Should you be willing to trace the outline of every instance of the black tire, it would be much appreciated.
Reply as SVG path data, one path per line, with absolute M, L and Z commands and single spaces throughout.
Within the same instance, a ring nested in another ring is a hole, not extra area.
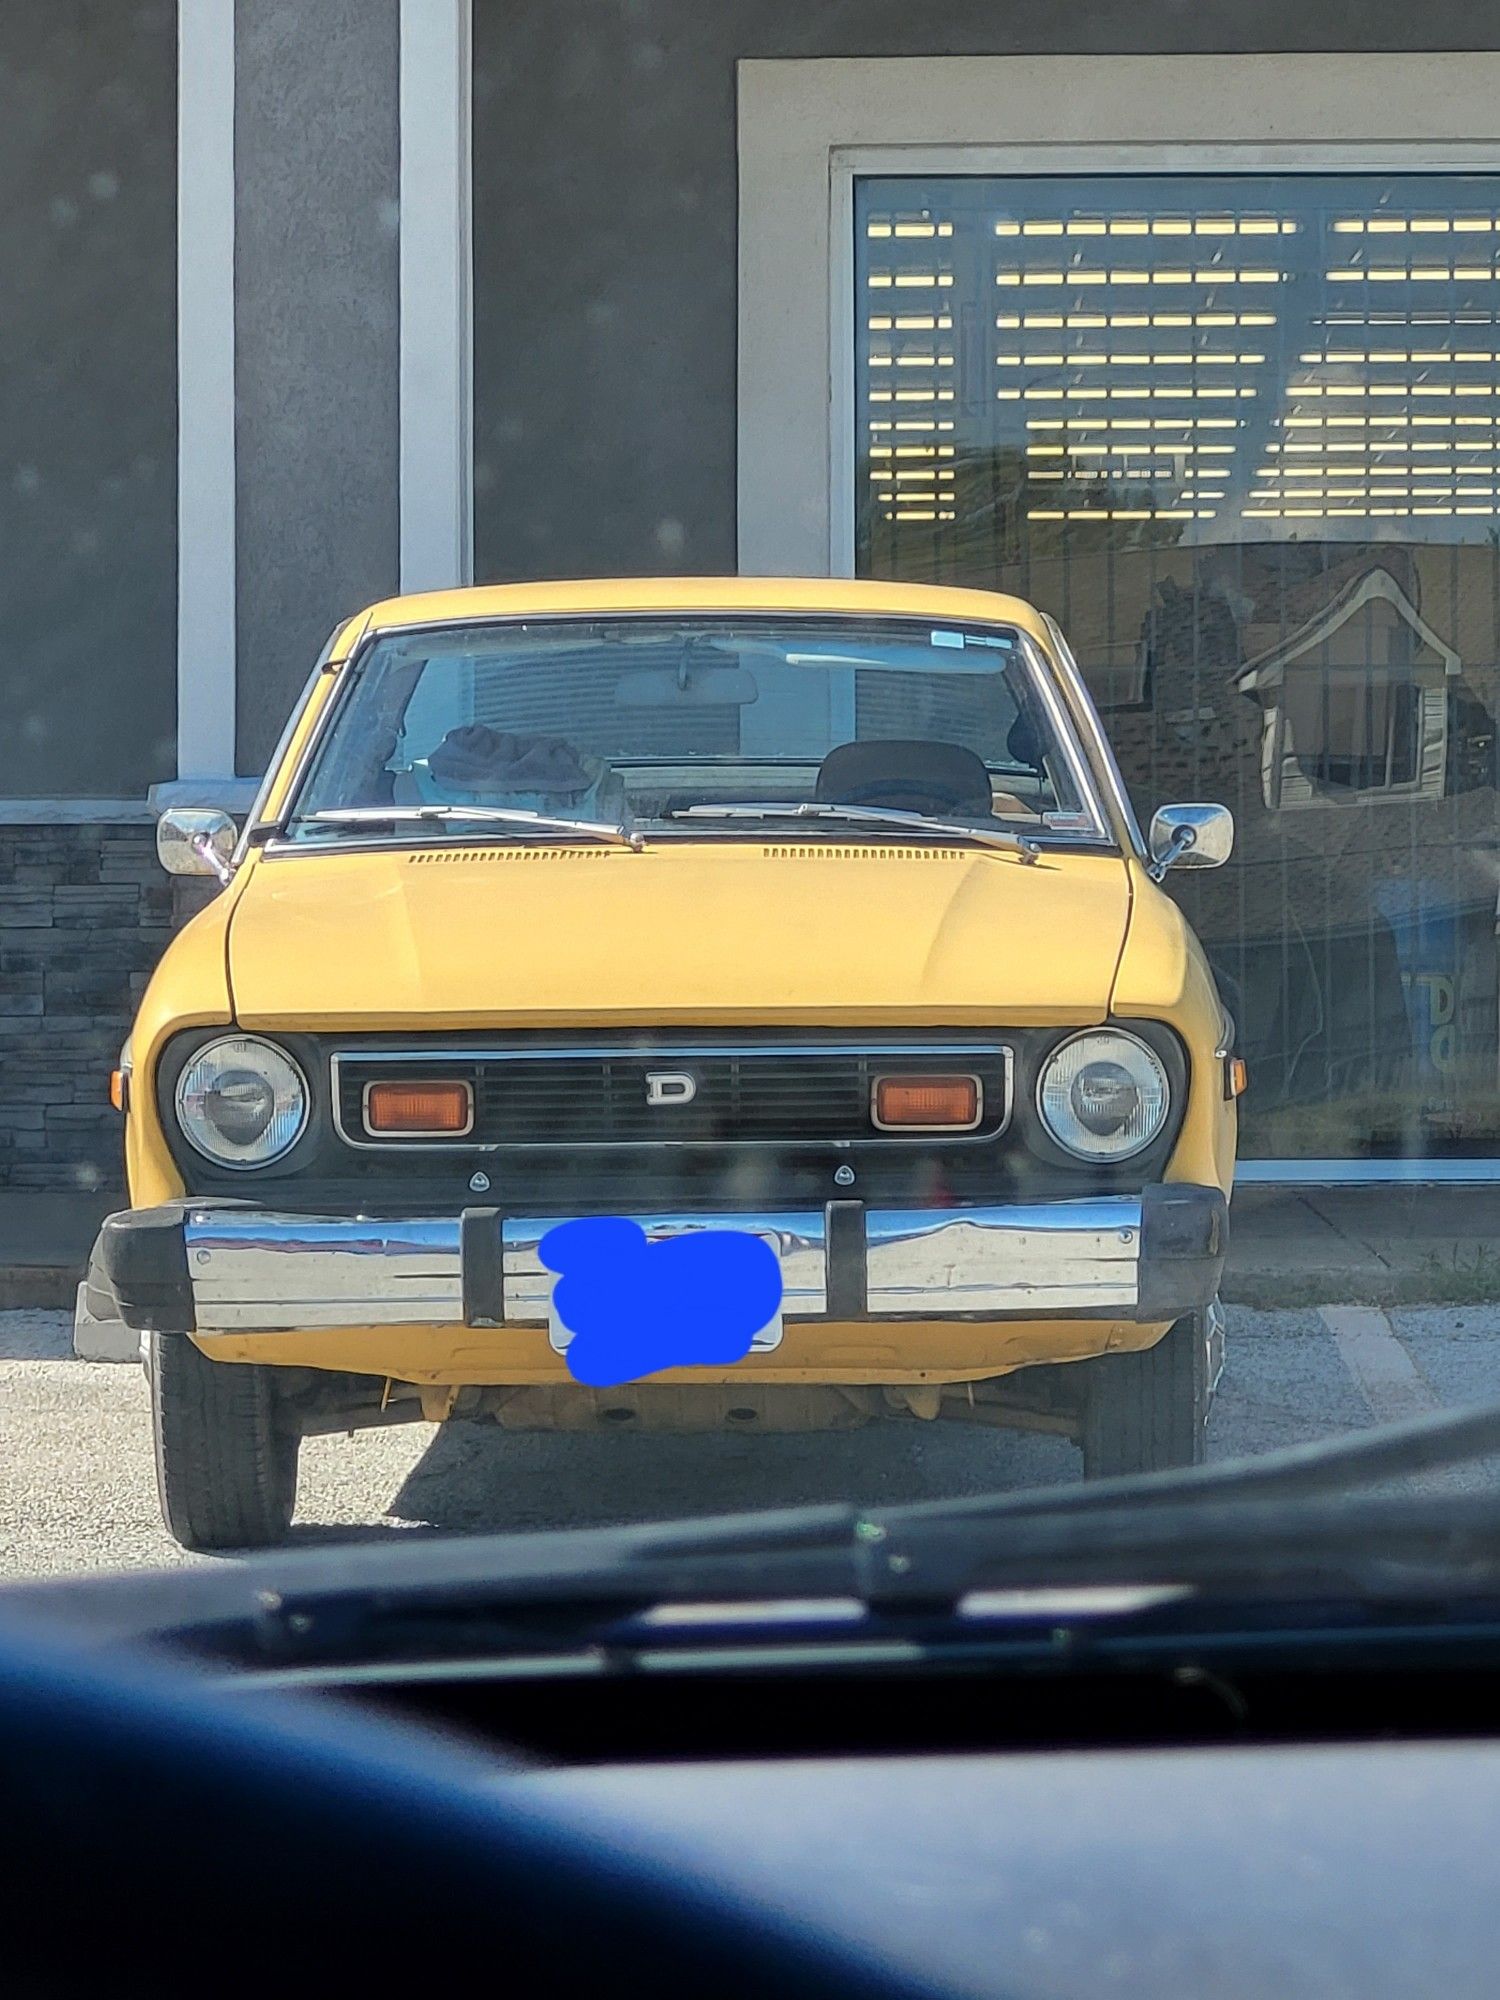
M 1088 1371 L 1079 1440 L 1087 1480 L 1186 1468 L 1203 1463 L 1210 1393 L 1207 1315 L 1196 1311 L 1176 1321 L 1152 1348 L 1101 1357 L 1081 1365 Z
M 251 1364 L 210 1361 L 187 1336 L 151 1334 L 149 1349 L 152 1418 L 158 1492 L 165 1526 L 182 1547 L 195 1552 L 262 1547 L 284 1538 L 293 1517 L 300 1436 L 281 1420 L 274 1371 Z

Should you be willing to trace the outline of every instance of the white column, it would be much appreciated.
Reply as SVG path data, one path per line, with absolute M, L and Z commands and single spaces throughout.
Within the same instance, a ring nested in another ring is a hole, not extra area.
M 223 777 L 234 773 L 236 662 L 236 541 L 234 212 L 235 0 L 181 0 L 178 33 L 178 551 L 177 768 L 180 779 Z
M 400 0 L 400 572 L 403 591 L 443 588 L 468 582 L 472 575 L 471 254 L 470 212 L 472 59 L 471 0 Z

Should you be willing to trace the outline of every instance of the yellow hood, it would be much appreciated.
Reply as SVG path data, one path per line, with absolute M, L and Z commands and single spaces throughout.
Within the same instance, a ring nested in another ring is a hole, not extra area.
M 640 852 L 600 847 L 504 847 L 259 857 L 245 873 L 230 924 L 228 957 L 234 1015 L 245 1026 L 381 1028 L 662 1024 L 1090 1023 L 1105 1015 L 1128 921 L 1129 879 L 1119 857 L 1050 854 L 1031 866 L 1001 851 L 796 843 L 660 843 Z

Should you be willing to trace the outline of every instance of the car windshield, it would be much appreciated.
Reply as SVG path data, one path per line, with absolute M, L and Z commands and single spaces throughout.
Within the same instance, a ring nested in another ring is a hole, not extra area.
M 760 825 L 814 806 L 831 808 L 802 827 L 857 831 L 867 809 L 873 831 L 902 832 L 901 815 L 1058 838 L 1102 838 L 1106 830 L 1060 710 L 1037 670 L 1034 644 L 1012 628 L 898 620 L 620 616 L 504 622 L 385 635 L 350 669 L 350 684 L 294 804 L 289 833 L 303 843 L 385 833 L 374 809 L 397 808 L 401 838 L 438 838 L 467 808 L 490 815 L 485 831 L 497 837 L 559 838 L 568 820 L 710 834 L 749 821 Z

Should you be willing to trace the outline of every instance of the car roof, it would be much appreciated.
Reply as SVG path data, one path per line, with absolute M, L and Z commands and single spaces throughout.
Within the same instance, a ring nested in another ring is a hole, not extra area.
M 1040 639 L 1044 632 L 1038 611 L 1021 599 L 986 591 L 873 580 L 794 577 L 643 577 L 490 585 L 400 596 L 376 603 L 348 624 L 361 633 L 506 618 L 621 613 L 802 613 L 867 616 L 910 616 L 925 619 L 1013 624 Z

